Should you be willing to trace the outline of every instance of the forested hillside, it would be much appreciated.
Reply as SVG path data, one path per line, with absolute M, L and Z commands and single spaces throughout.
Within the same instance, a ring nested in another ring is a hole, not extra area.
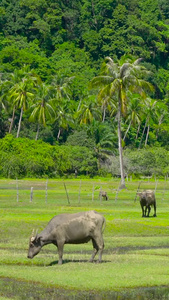
M 8 164 L 7 152 L 1 147 L 1 160 L 0 175 L 5 176 L 42 176 L 46 175 L 50 176 L 74 173 L 95 175 L 109 172 L 115 175 L 119 175 L 118 168 L 112 166 L 112 161 L 116 165 L 116 156 L 118 152 L 118 129 L 119 91 L 121 96 L 121 137 L 125 158 L 125 166 L 127 174 L 167 174 L 167 161 L 169 145 L 169 0 L 57 0 L 1 0 L 0 7 L 0 133 L 1 145 L 15 143 L 18 148 L 17 138 L 31 150 L 35 147 L 41 147 L 40 140 L 46 143 L 46 152 L 50 146 L 57 151 L 63 151 L 65 157 L 65 166 L 60 169 L 56 168 L 56 159 L 51 153 L 52 162 L 46 162 L 46 170 L 41 171 L 37 168 L 25 165 L 23 171 L 18 171 L 22 162 L 16 167 L 18 161 L 11 157 L 11 164 L 15 161 L 13 169 L 9 172 L 5 171 Z M 136 154 L 142 155 L 146 148 L 156 161 L 157 148 L 163 155 L 163 166 L 158 163 L 149 168 L 142 167 L 132 168 L 130 162 L 137 164 L 140 160 Z M 129 79 L 126 69 L 129 65 L 135 68 Z M 136 61 L 145 72 L 137 74 Z M 122 80 L 121 87 L 117 86 L 115 80 L 112 88 L 112 80 L 117 79 Z M 79 165 L 75 165 L 76 160 L 75 153 L 79 153 Z M 34 146 L 30 146 L 30 140 L 36 140 Z M 26 147 L 22 157 L 28 157 Z M 87 157 L 91 157 L 91 167 L 87 161 Z M 85 157 L 83 162 L 81 158 L 83 152 Z M 12 149 L 7 147 L 11 156 Z M 117 75 L 120 70 L 124 72 Z M 74 152 L 71 159 L 69 155 Z

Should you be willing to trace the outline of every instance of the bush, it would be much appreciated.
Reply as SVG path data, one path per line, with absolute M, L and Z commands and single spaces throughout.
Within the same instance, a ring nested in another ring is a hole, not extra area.
M 89 173 L 92 177 L 93 176 L 97 174 L 97 159 L 94 152 L 85 147 L 76 146 L 76 147 L 71 146 L 67 146 L 67 148 L 69 152 L 69 157 L 71 166 L 69 170 L 70 173 L 75 172 L 76 170 L 77 174 L 83 174 L 88 175 Z
M 165 175 L 167 172 L 167 168 L 169 164 L 169 152 L 163 148 L 159 147 L 157 148 L 149 148 L 138 150 L 132 151 L 134 150 L 126 150 L 124 153 L 125 158 L 127 162 L 126 165 L 128 175 L 129 174 L 142 175 L 146 176 L 159 175 Z
M 57 145 L 53 146 L 44 142 L 31 140 L 24 138 L 20 138 L 16 139 L 11 135 L 7 135 L 6 137 L 0 140 L 0 175 L 4 177 L 14 178 L 19 177 L 40 177 L 47 176 L 49 177 L 62 176 L 66 173 L 70 174 L 75 172 L 75 169 L 79 174 L 85 174 L 94 175 L 97 171 L 97 160 L 94 156 L 94 152 L 85 147 L 61 146 Z

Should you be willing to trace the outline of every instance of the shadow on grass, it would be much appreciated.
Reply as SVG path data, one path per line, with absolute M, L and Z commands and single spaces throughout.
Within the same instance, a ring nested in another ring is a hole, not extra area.
M 88 261 L 90 260 L 84 260 L 72 259 L 68 260 L 70 259 L 65 259 L 64 261 L 63 259 L 63 264 L 72 263 L 84 263 L 99 264 L 108 263 L 108 262 L 110 263 L 111 261 L 106 260 L 102 260 L 102 261 L 101 263 L 97 263 L 99 262 L 96 260 L 92 262 Z M 58 260 L 54 261 L 47 265 L 47 266 L 51 266 L 56 265 L 58 264 Z
M 148 218 L 146 219 L 152 218 L 156 218 L 157 216 L 158 215 L 154 216 L 145 216 L 141 218 Z

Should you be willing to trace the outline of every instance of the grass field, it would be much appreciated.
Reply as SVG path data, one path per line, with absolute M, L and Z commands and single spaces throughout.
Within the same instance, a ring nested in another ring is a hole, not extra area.
M 6 180 L 0 179 L 0 186 L 0 279 L 0 299 L 86 299 L 169 299 L 169 181 L 154 182 L 142 180 L 141 189 L 156 189 L 157 209 L 157 218 L 142 218 L 138 198 L 134 202 L 139 181 L 126 181 L 127 189 L 117 192 L 119 180 L 105 179 L 61 180 L 21 180 Z M 106 217 L 106 227 L 104 233 L 105 249 L 103 255 L 103 264 L 88 263 L 92 250 L 92 244 L 74 245 L 65 245 L 64 252 L 64 262 L 62 266 L 57 265 L 58 256 L 56 247 L 52 245 L 45 246 L 37 256 L 32 260 L 27 259 L 28 242 L 32 229 L 42 230 L 48 222 L 54 215 L 66 212 L 71 213 L 95 209 Z M 109 201 L 100 201 L 99 196 L 100 188 L 107 191 L 109 197 Z M 33 192 L 31 197 L 31 190 L 33 186 Z M 18 197 L 17 194 L 17 183 L 18 185 Z

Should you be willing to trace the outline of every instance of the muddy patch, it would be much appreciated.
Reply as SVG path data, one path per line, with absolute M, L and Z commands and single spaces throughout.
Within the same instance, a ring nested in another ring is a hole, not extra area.
M 158 299 L 169 300 L 169 286 L 145 288 L 129 289 L 121 291 L 114 291 L 98 292 L 100 293 L 89 291 L 81 291 L 67 290 L 56 288 L 46 288 L 42 286 L 37 283 L 29 282 L 17 281 L 12 279 L 6 278 L 0 278 L 0 296 L 17 300 L 18 299 L 25 300 L 29 299 L 34 300 L 32 299 L 41 300 L 80 300 L 136 300 L 134 299 L 143 300 L 160 300 Z
M 120 247 L 112 248 L 111 250 L 117 254 L 126 254 L 128 252 L 134 251 L 145 250 L 149 250 L 153 249 L 151 250 L 160 249 L 168 249 L 169 247 L 168 245 L 164 245 L 162 246 L 158 245 L 156 246 L 132 246 Z M 111 251 L 107 250 L 107 254 Z M 106 253 L 106 251 L 103 252 Z

